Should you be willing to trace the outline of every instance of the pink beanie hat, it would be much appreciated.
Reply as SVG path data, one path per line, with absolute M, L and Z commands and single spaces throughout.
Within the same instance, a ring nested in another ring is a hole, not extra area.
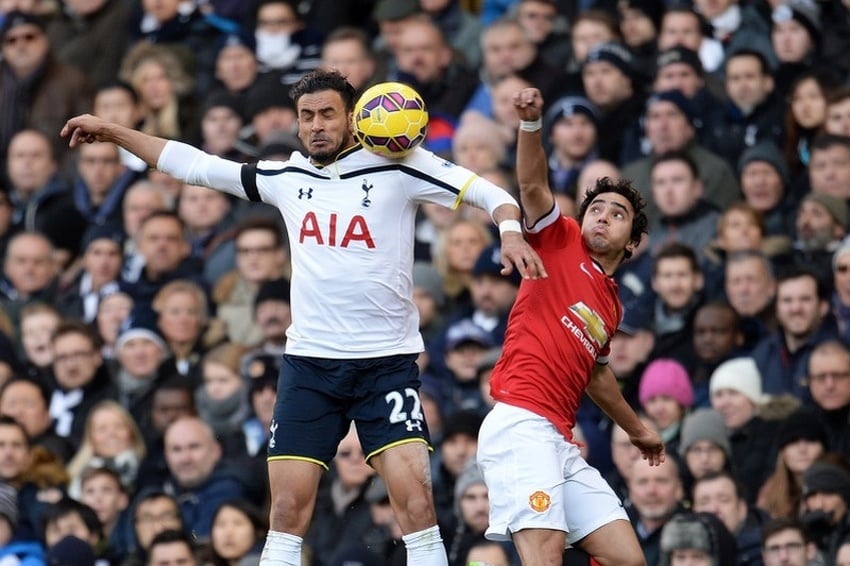
M 660 395 L 664 395 L 675 399 L 681 406 L 688 408 L 692 407 L 694 394 L 691 382 L 686 370 L 680 363 L 672 359 L 657 359 L 648 365 L 644 371 L 639 386 L 639 400 L 642 406 L 651 398 Z

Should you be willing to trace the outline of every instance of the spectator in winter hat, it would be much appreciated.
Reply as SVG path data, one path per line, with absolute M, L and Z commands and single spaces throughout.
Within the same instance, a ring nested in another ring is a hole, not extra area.
M 633 57 L 626 47 L 618 42 L 612 41 L 596 45 L 589 52 L 581 71 L 583 85 L 587 98 L 600 110 L 599 132 L 623 132 L 637 120 L 642 111 L 643 96 L 639 92 L 635 74 Z M 623 135 L 605 135 L 598 140 L 599 157 L 620 164 L 623 150 Z
M 763 419 L 758 413 L 762 404 L 766 402 L 766 396 L 762 393 L 761 378 L 758 368 L 752 358 L 740 357 L 723 362 L 716 368 L 711 377 L 709 385 L 711 405 L 722 417 L 729 433 L 729 441 L 736 474 L 744 488 L 744 494 L 748 502 L 754 503 L 761 485 L 773 470 L 773 463 L 770 458 L 774 449 L 774 425 Z
M 426 346 L 436 340 L 445 328 L 445 324 L 442 317 L 442 309 L 445 303 L 445 296 L 441 274 L 428 262 L 418 261 L 414 263 L 412 274 L 413 282 L 413 299 L 419 314 L 419 329 L 423 336 Z
M 686 369 L 676 360 L 662 358 L 651 362 L 644 371 L 639 386 L 639 400 L 644 413 L 650 418 L 664 441 L 668 452 L 674 452 L 678 446 L 681 424 L 686 412 L 693 405 L 693 389 Z
M 713 566 L 730 565 L 736 562 L 737 545 L 734 538 L 718 517 L 708 513 L 696 513 L 694 514 L 679 514 L 670 519 L 665 525 L 661 533 L 661 555 L 660 566 L 677 566 L 687 564 L 703 564 Z
M 238 32 L 220 36 L 213 47 L 216 53 L 215 62 L 215 77 L 224 87 L 228 93 L 236 95 L 244 93 L 254 82 L 258 74 L 259 66 L 256 56 L 256 41 L 252 34 L 239 31 Z
M 794 198 L 789 192 L 791 181 L 789 169 L 781 152 L 775 143 L 769 140 L 763 140 L 747 148 L 741 155 L 737 164 L 742 193 L 746 202 L 762 214 L 765 222 L 765 235 L 786 235 L 790 232 L 789 220 L 794 209 Z
M 814 0 L 790 0 L 774 6 L 771 16 L 772 26 L 771 41 L 778 60 L 780 64 L 779 73 L 784 73 L 783 65 L 792 64 L 811 64 L 813 56 L 815 55 L 822 36 L 821 29 L 821 13 L 819 5 Z
M 761 377 L 758 368 L 752 358 L 743 357 L 729 360 L 719 365 L 711 376 L 709 388 L 713 408 L 721 414 L 727 427 L 731 430 L 736 430 L 742 427 L 757 414 L 759 407 L 767 400 L 762 392 Z
M 599 112 L 595 105 L 582 96 L 566 96 L 555 101 L 545 116 L 546 131 L 552 148 L 549 154 L 549 180 L 553 191 L 567 194 L 575 198 L 579 176 L 585 165 L 597 156 Z
M 808 526 L 813 539 L 818 548 L 824 555 L 827 564 L 834 564 L 836 555 L 841 542 L 850 534 L 850 525 L 848 521 L 850 505 L 850 467 L 844 455 L 832 452 L 824 455 L 807 469 L 803 477 L 803 512 L 802 519 Z
M 259 287 L 254 302 L 254 321 L 260 328 L 262 332 L 262 341 L 259 348 L 266 353 L 275 354 L 282 354 L 286 343 L 286 331 L 291 324 L 290 283 L 288 279 L 282 277 L 263 282 Z
M 728 467 L 731 462 L 731 447 L 728 436 L 728 430 L 724 423 L 721 414 L 711 409 L 699 409 L 685 417 L 683 422 L 679 448 L 679 453 L 685 461 L 686 470 L 692 477 L 697 478 L 713 471 L 719 471 Z
M 483 419 L 476 411 L 458 411 L 446 416 L 443 423 L 443 434 L 437 458 L 433 458 L 432 471 L 434 482 L 435 505 L 437 509 L 438 519 L 443 524 L 454 524 L 454 487 L 458 479 L 470 464 L 474 463 L 478 442 L 478 433 Z
M 489 523 L 488 489 L 484 481 L 484 476 L 475 462 L 471 462 L 456 480 L 454 491 L 454 505 L 457 521 L 457 528 L 454 534 L 449 536 L 446 544 L 450 561 L 459 559 L 467 554 L 474 541 L 481 539 Z

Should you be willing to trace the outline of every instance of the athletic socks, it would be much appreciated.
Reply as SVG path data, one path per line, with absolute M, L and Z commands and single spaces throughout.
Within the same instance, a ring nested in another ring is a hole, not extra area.
M 286 533 L 274 531 L 268 531 L 266 541 L 261 556 L 259 566 L 301 566 L 302 561 L 301 556 L 303 538 Z
M 408 566 L 448 566 L 446 550 L 441 537 L 438 526 L 434 526 L 414 533 L 407 534 L 402 537 L 406 547 L 407 561 Z

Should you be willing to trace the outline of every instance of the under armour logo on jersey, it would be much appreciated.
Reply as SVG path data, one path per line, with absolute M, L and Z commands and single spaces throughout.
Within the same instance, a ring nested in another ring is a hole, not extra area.
M 422 425 L 421 421 L 409 419 L 405 421 L 406 428 L 408 432 L 412 432 L 415 429 L 421 432 L 422 430 Z
M 371 201 L 369 197 L 369 192 L 374 186 L 370 184 L 367 184 L 368 182 L 365 178 L 363 182 L 361 189 L 365 192 L 365 196 L 361 202 L 361 207 L 367 208 L 371 205 Z
M 305 198 L 305 197 L 308 199 L 312 199 L 313 193 L 314 188 L 309 188 L 305 189 L 303 188 L 299 188 L 298 191 L 298 196 L 299 200 Z
M 272 421 L 269 429 L 270 431 L 269 448 L 275 448 L 276 441 L 275 438 L 276 431 L 278 427 L 278 423 L 273 420 Z

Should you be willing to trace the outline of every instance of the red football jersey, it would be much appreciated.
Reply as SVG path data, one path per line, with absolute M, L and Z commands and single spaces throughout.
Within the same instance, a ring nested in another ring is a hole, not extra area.
M 622 308 L 615 283 L 589 255 L 576 220 L 562 216 L 555 210 L 558 217 L 536 233 L 527 233 L 528 242 L 539 253 L 548 273 L 548 279 L 523 280 L 508 322 L 502 355 L 491 376 L 491 395 L 498 401 L 524 408 L 549 419 L 568 440 L 572 440 L 571 430 L 575 423 L 575 414 L 595 364 L 606 364 L 610 341 L 622 317 Z

